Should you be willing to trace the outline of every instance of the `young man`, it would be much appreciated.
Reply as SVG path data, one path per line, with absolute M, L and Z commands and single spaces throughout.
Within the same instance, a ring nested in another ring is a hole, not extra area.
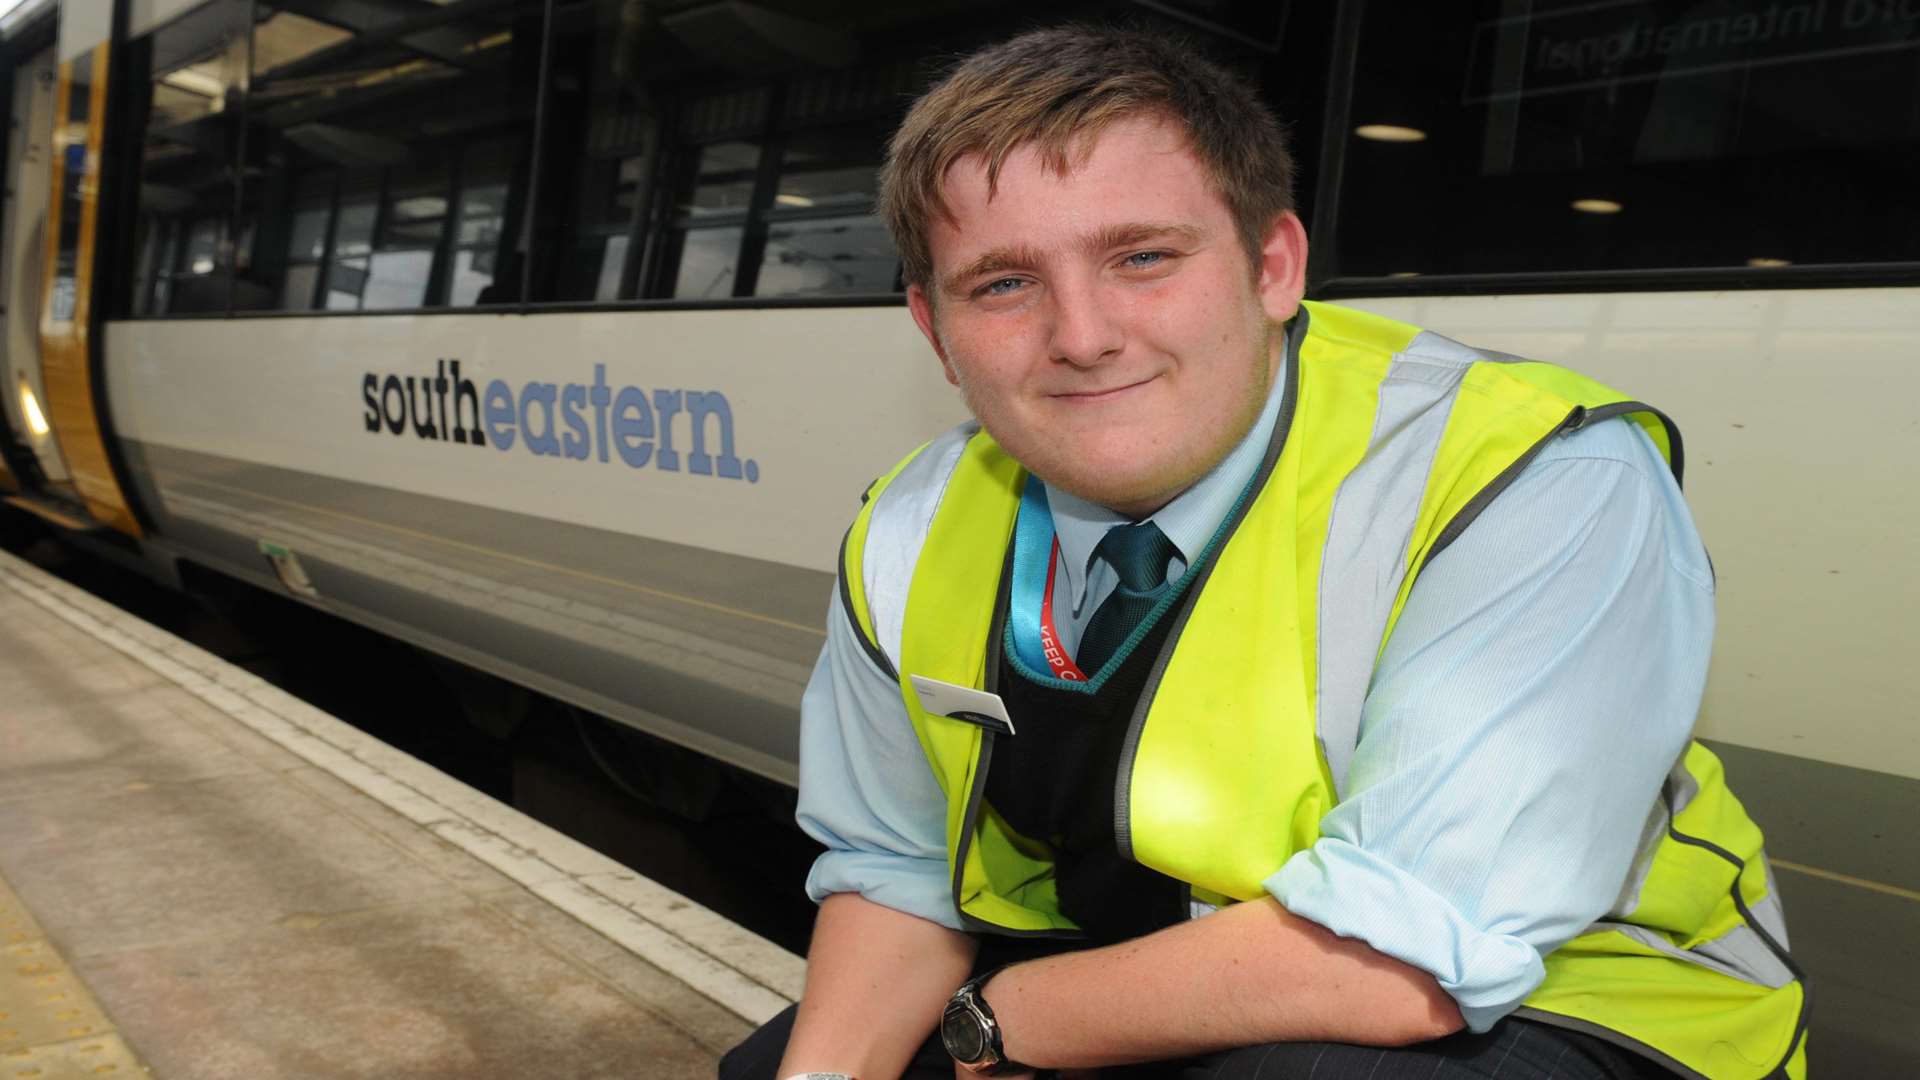
M 1804 1076 L 1804 999 L 1756 830 L 1689 732 L 1702 690 L 1712 626 L 1712 573 L 1678 492 L 1679 436 L 1659 413 L 1589 380 L 1358 312 L 1302 301 L 1307 239 L 1290 205 L 1290 166 L 1279 125 L 1235 78 L 1180 47 L 1133 33 L 1070 29 L 1032 33 L 974 55 L 915 105 L 892 143 L 881 199 L 903 255 L 911 313 L 979 421 L 937 438 L 875 484 L 845 543 L 839 607 L 803 708 L 801 822 L 828 846 L 808 883 L 820 906 L 803 1002 L 728 1055 L 722 1077 L 1028 1075 L 1039 1069 L 1198 1077 Z

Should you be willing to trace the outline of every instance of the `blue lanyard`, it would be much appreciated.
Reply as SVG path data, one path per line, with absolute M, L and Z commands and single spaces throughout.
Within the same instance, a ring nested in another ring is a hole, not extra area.
M 1052 577 L 1057 558 L 1056 532 L 1044 484 L 1036 477 L 1029 475 L 1024 487 L 1014 529 L 1007 637 L 1012 657 L 1026 675 L 1051 683 L 1083 689 L 1089 688 L 1086 678 L 1061 649 L 1045 616 L 1054 598 Z

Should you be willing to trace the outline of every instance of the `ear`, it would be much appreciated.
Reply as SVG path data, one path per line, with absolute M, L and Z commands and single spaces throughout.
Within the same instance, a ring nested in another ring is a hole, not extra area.
M 1274 324 L 1283 323 L 1294 316 L 1304 295 L 1307 258 L 1307 240 L 1302 223 L 1294 212 L 1288 211 L 1280 215 L 1270 227 L 1265 238 L 1258 267 L 1257 286 L 1265 313 Z
M 908 285 L 907 296 L 909 309 L 915 322 L 938 358 L 949 383 L 958 387 L 959 383 L 955 370 L 944 349 L 937 332 L 931 299 L 921 285 Z

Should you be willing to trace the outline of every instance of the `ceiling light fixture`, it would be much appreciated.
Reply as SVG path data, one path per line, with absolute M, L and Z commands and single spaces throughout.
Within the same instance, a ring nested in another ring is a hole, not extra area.
M 1624 208 L 1623 204 L 1614 200 L 1599 198 L 1581 198 L 1573 201 L 1570 206 L 1575 210 L 1583 213 L 1603 215 L 1620 213 Z
M 1747 266 L 1755 268 L 1778 268 L 1792 265 L 1791 260 L 1775 257 L 1754 257 L 1747 260 Z
M 1357 137 L 1373 141 L 1393 143 L 1415 143 L 1427 140 L 1427 133 L 1422 130 L 1408 126 L 1388 124 L 1364 124 L 1357 127 L 1354 132 Z
M 778 205 L 803 208 L 815 206 L 815 202 L 812 198 L 802 195 L 787 193 L 778 193 L 774 200 Z
M 28 426 L 35 437 L 43 437 L 49 433 L 50 428 L 33 392 L 23 376 L 20 381 L 20 401 L 22 410 Z

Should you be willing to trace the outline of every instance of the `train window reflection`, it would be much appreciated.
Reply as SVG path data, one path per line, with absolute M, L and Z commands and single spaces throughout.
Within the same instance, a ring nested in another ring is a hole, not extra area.
M 689 194 L 680 207 L 682 213 L 695 217 L 744 212 L 750 207 L 754 188 L 754 180 L 761 155 L 761 146 L 751 143 L 734 141 L 708 145 L 698 150 L 696 177 Z
M 253 36 L 254 68 L 259 71 L 272 71 L 352 39 L 354 31 L 289 11 L 279 11 L 270 14 L 256 25 Z
M 314 292 L 319 282 L 319 265 L 289 266 L 286 271 L 279 306 L 287 310 L 305 310 L 312 306 Z
M 894 289 L 898 259 L 885 226 L 874 215 L 821 218 L 771 224 L 755 295 L 766 296 L 888 292 Z
M 239 127 L 238 97 L 246 72 L 246 3 L 218 0 L 170 22 L 135 45 L 130 62 L 136 84 L 131 109 L 146 120 L 140 167 L 140 205 L 134 231 L 142 256 L 137 259 L 132 308 L 141 313 L 206 313 L 226 309 L 242 262 L 229 219 L 235 187 L 233 160 Z
M 328 213 L 325 209 L 309 209 L 295 212 L 293 218 L 288 249 L 289 260 L 304 260 L 317 261 L 323 257 L 325 248 Z
M 1512 273 L 1689 268 L 1731 268 L 1920 260 L 1920 209 L 1907 194 L 1920 185 L 1920 130 L 1911 125 L 1911 87 L 1920 82 L 1920 19 L 1881 17 L 1882 5 L 1783 4 L 1768 0 L 1660 3 L 1649 0 L 1539 0 L 1524 7 L 1484 0 L 1470 5 L 1374 6 L 1362 32 L 1337 229 L 1337 275 Z M 1387 124 L 1426 133 L 1421 141 L 1382 142 L 1356 129 Z
M 513 157 L 513 146 L 504 143 L 470 148 L 461 157 L 462 186 L 457 199 L 459 225 L 453 234 L 453 268 L 447 284 L 447 305 L 462 307 L 501 302 L 517 295 L 520 281 L 496 282 L 502 257 L 499 250 L 507 221 L 507 199 L 512 190 L 503 178 Z M 518 261 L 517 257 L 504 259 L 509 263 Z
M 252 274 L 271 287 L 271 299 L 257 306 L 372 311 L 475 304 L 512 298 L 494 285 L 499 264 L 518 259 L 519 232 L 502 224 L 525 209 L 541 34 L 548 6 L 541 0 L 447 3 L 396 22 L 383 5 L 260 2 L 254 26 L 252 83 L 239 218 L 258 229 L 265 258 L 255 261 Z
M 366 281 L 361 292 L 361 307 L 366 310 L 420 307 L 425 297 L 433 261 L 432 251 L 383 251 L 371 257 Z
M 743 226 L 688 230 L 684 235 L 672 296 L 677 299 L 714 299 L 733 295 L 741 244 L 745 234 Z
M 364 256 L 372 251 L 372 234 L 377 211 L 377 205 L 370 201 L 346 205 L 340 208 L 334 247 L 336 254 L 342 256 Z
M 874 179 L 890 130 L 953 43 L 946 20 L 964 5 L 911 6 L 796 0 L 778 5 L 702 5 L 667 9 L 615 0 L 579 0 L 570 19 L 556 20 L 555 79 L 548 89 L 557 120 L 549 125 L 547 173 L 568 178 L 543 187 L 534 236 L 542 249 L 531 274 L 536 300 L 713 299 L 893 292 L 897 267 L 889 242 L 873 217 Z

